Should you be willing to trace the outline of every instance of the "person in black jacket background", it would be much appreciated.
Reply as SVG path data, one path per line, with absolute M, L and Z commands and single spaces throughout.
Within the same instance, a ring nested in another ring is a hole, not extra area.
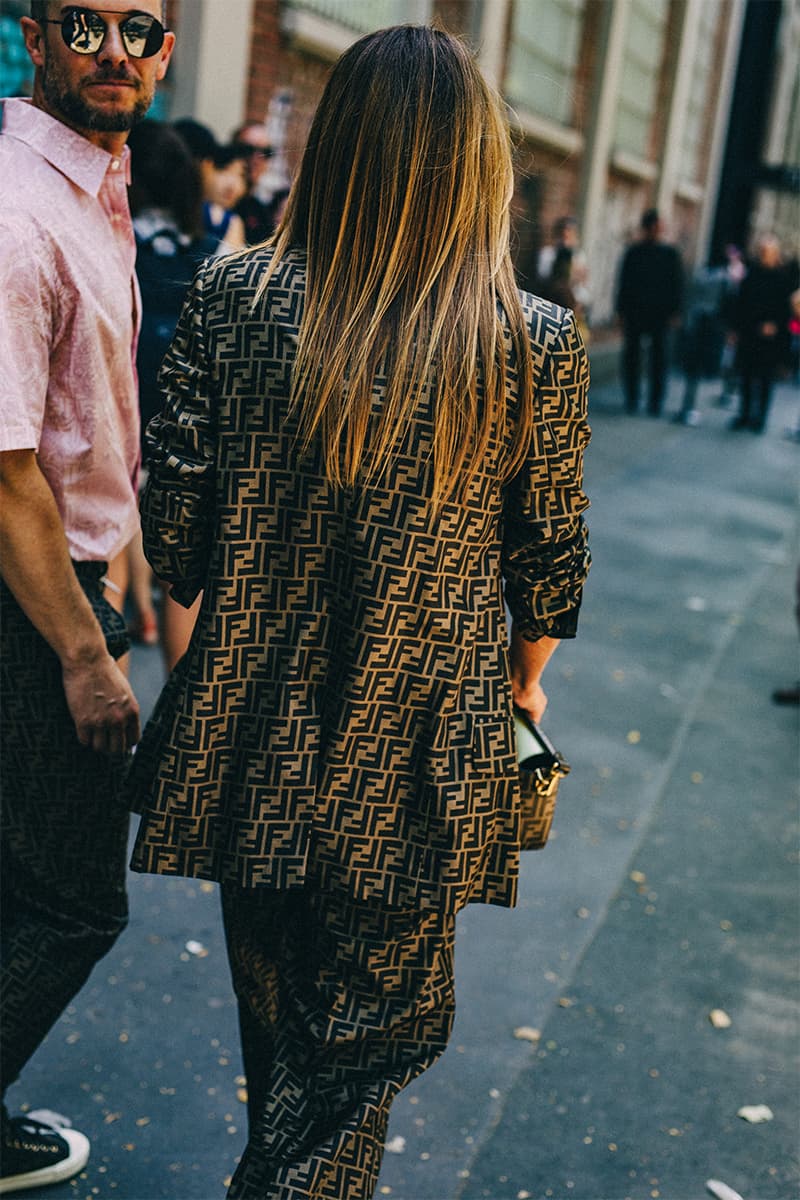
M 758 434 L 765 429 L 776 372 L 785 351 L 791 312 L 792 279 L 782 260 L 780 244 L 775 236 L 768 234 L 759 239 L 757 259 L 751 266 L 741 285 L 733 315 L 733 329 L 737 344 L 737 362 L 741 383 L 741 410 L 730 426 L 735 430 L 747 429 Z
M 626 412 L 635 413 L 639 405 L 639 386 L 642 337 L 650 338 L 648 412 L 655 417 L 661 414 L 665 389 L 667 365 L 666 337 L 670 324 L 676 323 L 680 314 L 683 290 L 683 270 L 678 250 L 660 240 L 663 228 L 657 209 L 649 209 L 643 215 L 641 221 L 642 238 L 626 250 L 622 261 L 617 292 L 616 309 L 623 326 L 624 340 L 622 369 Z

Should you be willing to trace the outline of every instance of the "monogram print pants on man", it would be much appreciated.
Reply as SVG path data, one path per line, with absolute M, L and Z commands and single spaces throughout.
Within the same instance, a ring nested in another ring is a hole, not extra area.
M 0 581 L 0 789 L 2 793 L 2 855 L 0 863 L 0 1060 L 3 1090 L 10 1085 L 127 923 L 126 867 L 129 814 L 119 795 L 125 763 L 81 747 L 65 700 L 59 659 L 26 617 L 9 590 Z M 88 585 L 93 603 L 101 604 L 103 564 L 92 564 Z

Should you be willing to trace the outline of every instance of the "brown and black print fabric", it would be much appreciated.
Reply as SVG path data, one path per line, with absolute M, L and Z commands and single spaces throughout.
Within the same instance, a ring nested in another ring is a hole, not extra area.
M 242 1019 L 242 1045 L 249 1097 L 249 1140 L 228 1193 L 229 1200 L 309 1200 L 339 1200 L 372 1196 L 381 1164 L 390 1106 L 396 1094 L 436 1060 L 447 1044 L 455 1012 L 453 972 L 454 915 L 430 910 L 404 911 L 352 903 L 345 894 L 322 894 L 311 887 L 284 892 L 222 888 L 226 940 Z
M 2 966 L 0 974 L 0 1066 L 3 1090 L 10 1085 L 87 979 L 96 962 L 109 950 L 127 923 L 126 868 L 130 814 L 120 796 L 126 760 L 99 754 L 81 745 L 64 696 L 61 661 L 26 616 L 7 586 L 0 580 L 0 794 L 1 798 L 0 895 Z M 106 564 L 84 563 L 75 566 L 95 612 L 102 613 L 120 651 L 126 648 L 124 624 L 103 598 L 101 580 Z
M 523 295 L 534 358 L 535 394 L 519 397 L 511 362 L 509 405 L 534 403 L 538 421 L 527 463 L 505 490 L 498 484 L 498 462 L 513 429 L 501 430 L 467 496 L 430 514 L 431 397 L 422 397 L 414 423 L 400 432 L 392 470 L 368 488 L 333 488 L 313 451 L 299 461 L 287 400 L 305 293 L 304 258 L 295 252 L 279 266 L 263 299 L 254 299 L 270 250 L 207 264 L 196 277 L 163 370 L 165 408 L 148 429 L 149 477 L 142 504 L 145 547 L 156 572 L 187 603 L 203 588 L 202 608 L 188 654 L 170 679 L 135 757 L 130 784 L 133 805 L 144 813 L 132 864 L 137 870 L 190 875 L 250 887 L 289 888 L 306 884 L 395 907 L 427 906 L 453 912 L 469 901 L 513 904 L 520 845 L 519 790 L 512 726 L 505 603 L 525 637 L 573 637 L 588 562 L 581 457 L 586 441 L 587 358 L 570 312 Z M 374 404 L 379 412 L 382 389 L 377 379 Z

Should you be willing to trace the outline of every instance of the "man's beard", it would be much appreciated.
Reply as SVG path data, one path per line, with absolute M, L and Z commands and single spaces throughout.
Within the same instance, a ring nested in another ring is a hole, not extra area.
M 133 108 L 115 112 L 96 108 L 77 91 L 73 89 L 61 75 L 51 58 L 45 65 L 42 76 L 42 86 L 45 97 L 51 109 L 62 115 L 76 128 L 104 132 L 127 132 L 146 115 L 153 98 L 153 91 L 138 96 Z M 126 75 L 99 73 L 92 82 L 117 82 L 124 79 L 141 89 L 142 82 Z

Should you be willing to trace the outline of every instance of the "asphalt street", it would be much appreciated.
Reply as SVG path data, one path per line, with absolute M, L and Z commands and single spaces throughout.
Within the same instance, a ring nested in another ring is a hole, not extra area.
M 780 386 L 766 434 L 733 433 L 709 383 L 701 392 L 698 426 L 624 415 L 615 387 L 594 388 L 590 407 L 594 438 L 586 461 L 593 563 L 578 640 L 562 644 L 547 672 L 547 731 L 573 765 L 559 797 L 553 840 L 545 850 L 524 856 L 520 905 L 512 912 L 475 906 L 460 914 L 457 956 L 458 1015 L 452 1044 L 440 1062 L 396 1101 L 377 1195 L 404 1200 L 702 1200 L 708 1179 L 721 1180 L 744 1200 L 798 1200 L 800 1193 L 798 786 L 798 709 L 774 706 L 771 691 L 800 677 L 793 591 L 799 553 L 797 507 L 800 446 L 784 434 L 800 422 L 800 392 Z M 60 1021 L 8 1097 L 10 1106 L 63 1112 L 93 1140 L 92 1158 L 79 1179 L 43 1191 L 41 1196 L 137 1200 L 220 1200 L 244 1141 L 246 1120 L 235 1016 L 214 885 L 132 875 L 130 927 Z M 145 711 L 162 683 L 159 650 L 136 648 L 131 673 Z M 679 408 L 679 383 L 674 380 L 670 408 Z

